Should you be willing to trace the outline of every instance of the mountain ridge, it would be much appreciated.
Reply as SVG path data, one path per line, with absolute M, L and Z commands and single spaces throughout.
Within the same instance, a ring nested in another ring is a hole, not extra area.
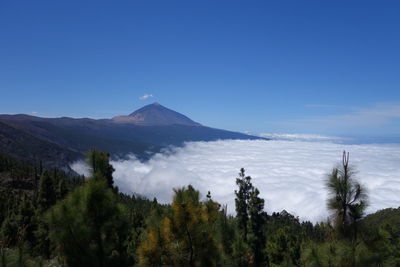
M 71 158 L 82 157 L 87 150 L 94 148 L 111 153 L 113 157 L 122 157 L 128 154 L 135 154 L 138 158 L 145 160 L 155 153 L 159 152 L 163 148 L 171 145 L 180 146 L 186 142 L 195 141 L 210 141 L 232 139 L 268 139 L 241 133 L 223 130 L 204 126 L 177 112 L 157 104 L 153 103 L 135 111 L 126 117 L 134 118 L 134 121 L 115 121 L 115 117 L 110 119 L 71 118 L 67 117 L 53 118 L 45 118 L 22 114 L 10 115 L 0 115 L 1 128 L 11 127 L 16 130 L 16 135 L 23 144 L 28 144 L 34 138 L 36 146 L 27 146 L 26 153 L 22 151 L 18 155 L 32 155 L 33 159 L 38 152 L 41 156 L 48 146 L 53 145 L 62 150 L 64 154 L 73 153 L 73 157 L 65 157 L 64 163 Z M 4 138 L 0 134 L 0 151 L 7 151 L 6 142 L 1 142 Z M 49 152 L 49 164 L 57 165 L 51 159 L 55 154 Z M 141 123 L 137 123 L 137 114 L 143 115 Z
M 33 162 L 42 162 L 44 167 L 55 168 L 53 167 L 59 168 L 68 173 L 72 171 L 67 164 L 83 156 L 80 152 L 61 146 L 57 144 L 37 137 L 19 129 L 0 121 L 0 151 L 21 160 Z

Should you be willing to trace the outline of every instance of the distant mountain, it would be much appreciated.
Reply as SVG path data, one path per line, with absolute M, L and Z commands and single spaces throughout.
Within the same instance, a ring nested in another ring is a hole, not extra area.
M 240 133 L 217 129 L 204 126 L 179 113 L 169 109 L 157 103 L 153 103 L 142 108 L 127 116 L 120 116 L 109 119 L 102 119 L 98 120 L 85 118 L 77 119 L 65 117 L 57 118 L 43 118 L 21 114 L 15 115 L 0 115 L 1 126 L 8 134 L 12 129 L 16 134 L 0 135 L 0 151 L 8 152 L 19 151 L 16 156 L 43 157 L 45 153 L 49 161 L 54 165 L 58 154 L 63 156 L 62 164 L 83 155 L 87 150 L 94 148 L 121 156 L 131 153 L 142 159 L 147 159 L 151 155 L 164 147 L 171 145 L 179 146 L 188 141 L 210 141 L 222 139 L 264 139 Z M 15 148 L 7 146 L 8 142 L 15 142 L 18 136 L 22 141 L 15 144 Z M 60 152 L 52 153 L 59 148 Z M 51 151 L 45 152 L 49 147 Z M 31 142 L 36 145 L 30 146 Z
M 129 123 L 137 125 L 150 126 L 173 125 L 200 126 L 200 124 L 195 122 L 184 115 L 172 110 L 165 107 L 156 102 L 145 106 L 127 116 L 118 116 L 113 118 L 112 121 L 118 123 Z

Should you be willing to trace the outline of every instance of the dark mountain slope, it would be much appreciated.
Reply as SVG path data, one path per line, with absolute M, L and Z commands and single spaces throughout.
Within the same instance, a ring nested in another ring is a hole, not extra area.
M 49 141 L 57 144 L 60 146 L 69 148 L 83 153 L 91 148 L 95 148 L 115 154 L 121 154 L 134 153 L 140 156 L 146 155 L 146 151 L 158 151 L 159 148 L 155 145 L 139 141 L 123 139 L 113 136 L 108 136 L 103 133 L 104 127 L 101 122 L 89 119 L 73 119 L 69 118 L 49 119 L 45 119 L 37 120 L 36 118 L 32 119 L 22 120 L 19 119 L 15 120 L 11 117 L 7 115 L 6 122 L 16 128 L 29 133 L 43 140 Z M 0 120 L 3 118 L 1 115 Z
M 57 167 L 64 169 L 66 171 L 70 171 L 67 167 L 68 163 L 81 157 L 82 154 L 58 145 L 35 137 L 25 132 L 4 123 L 0 122 L 0 151 L 16 158 L 27 161 L 32 162 L 42 161 L 43 165 L 50 168 Z
M 78 150 L 84 150 L 89 148 L 95 146 L 106 151 L 123 153 L 127 151 L 141 153 L 152 147 L 157 148 L 158 146 L 173 145 L 178 145 L 188 141 L 211 141 L 221 139 L 261 139 L 258 137 L 250 136 L 245 134 L 217 129 L 203 126 L 173 125 L 163 125 L 145 126 L 128 123 L 115 123 L 109 120 L 99 120 L 77 119 L 66 118 L 48 119 L 43 121 L 33 120 L 15 120 L 10 116 L 5 117 L 0 115 L 0 121 L 3 120 L 17 128 L 23 130 L 28 131 L 39 138 L 45 139 L 61 145 L 71 147 Z

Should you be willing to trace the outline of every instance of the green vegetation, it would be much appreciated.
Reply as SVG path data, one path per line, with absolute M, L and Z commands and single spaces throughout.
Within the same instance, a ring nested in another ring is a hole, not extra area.
M 236 181 L 236 216 L 228 215 L 226 206 L 222 206 L 213 200 L 210 192 L 203 198 L 199 192 L 191 186 L 175 189 L 172 204 L 162 206 L 155 200 L 121 194 L 113 184 L 113 168 L 109 162 L 109 154 L 91 149 L 87 154 L 87 160 L 92 172 L 89 178 L 68 175 L 60 170 L 43 168 L 40 163 L 32 164 L 16 160 L 0 153 L 0 266 L 298 266 L 400 266 L 400 208 L 385 209 L 364 217 L 364 212 L 367 205 L 367 196 L 364 189 L 357 181 L 349 163 L 349 155 L 344 153 L 342 164 L 333 169 L 326 182 L 329 195 L 327 206 L 332 212 L 332 221 L 316 223 L 303 222 L 285 211 L 269 214 L 264 211 L 265 201 L 259 197 L 260 193 L 242 168 Z

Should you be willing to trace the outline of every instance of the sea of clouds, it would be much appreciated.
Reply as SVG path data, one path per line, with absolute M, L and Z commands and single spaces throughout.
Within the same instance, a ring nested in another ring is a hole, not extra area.
M 213 199 L 222 204 L 227 204 L 229 212 L 234 213 L 234 190 L 237 189 L 235 180 L 241 167 L 245 168 L 246 174 L 251 176 L 253 184 L 260 190 L 262 196 L 265 200 L 265 208 L 268 213 L 285 210 L 297 216 L 302 220 L 310 220 L 314 222 L 326 220 L 329 214 L 326 208 L 327 191 L 324 185 L 327 175 L 335 165 L 340 163 L 343 149 L 350 152 L 350 163 L 354 165 L 358 172 L 356 176 L 362 184 L 366 186 L 368 190 L 370 206 L 368 208 L 368 213 L 384 208 L 400 206 L 400 144 L 378 144 L 353 145 L 333 143 L 322 138 L 318 141 L 290 140 L 273 140 L 269 141 L 259 140 L 231 140 L 208 142 L 187 142 L 184 147 L 171 148 L 155 155 L 148 162 L 141 162 L 132 156 L 128 159 L 111 161 L 116 170 L 113 177 L 120 190 L 126 193 L 137 193 L 151 198 L 156 197 L 158 201 L 166 203 L 171 201 L 173 193 L 172 189 L 190 184 L 200 191 L 204 198 L 209 190 Z M 72 167 L 79 173 L 86 173 L 86 168 L 82 162 L 75 162 Z

